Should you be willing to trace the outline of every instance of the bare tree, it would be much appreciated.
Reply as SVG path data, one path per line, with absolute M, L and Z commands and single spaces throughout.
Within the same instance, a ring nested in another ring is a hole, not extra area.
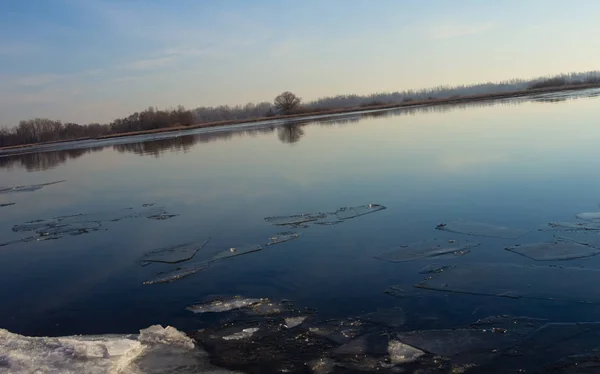
M 276 97 L 274 101 L 275 107 L 278 111 L 284 114 L 290 114 L 293 110 L 299 106 L 301 102 L 301 98 L 298 97 L 294 94 L 288 91 L 286 91 Z

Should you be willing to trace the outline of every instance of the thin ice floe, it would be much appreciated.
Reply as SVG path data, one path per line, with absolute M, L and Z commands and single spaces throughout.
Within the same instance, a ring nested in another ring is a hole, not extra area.
M 290 329 L 296 327 L 300 325 L 306 320 L 307 316 L 299 316 L 295 317 L 289 317 L 284 319 L 284 327 L 288 329 Z
M 330 226 L 337 225 L 343 222 L 342 220 L 321 220 L 319 221 L 312 222 L 315 224 L 318 225 L 326 226 Z
M 442 272 L 453 267 L 453 265 L 452 265 L 431 264 L 424 267 L 419 271 L 419 274 L 437 274 Z
M 600 233 L 593 231 L 585 231 L 581 232 L 569 232 L 558 235 L 555 236 L 558 240 L 585 245 L 598 249 L 600 249 Z
M 600 254 L 600 250 L 586 245 L 569 242 L 558 241 L 554 242 L 545 242 L 511 246 L 504 249 L 538 261 L 568 260 L 595 256 Z
M 141 259 L 142 264 L 152 263 L 153 262 L 174 264 L 188 261 L 194 257 L 198 251 L 204 247 L 208 242 L 210 240 L 206 240 L 202 242 L 191 242 L 154 250 L 147 252 Z
M 267 223 L 275 225 L 296 225 L 308 222 L 316 221 L 320 219 L 325 218 L 326 214 L 322 213 L 318 213 L 316 214 L 302 214 L 287 216 L 277 216 L 267 217 L 264 219 Z
M 229 311 L 242 308 L 246 308 L 262 302 L 266 299 L 254 298 L 248 298 L 240 296 L 235 296 L 230 298 L 222 298 L 199 304 L 192 305 L 186 308 L 186 309 L 195 313 L 216 313 Z
M 143 207 L 138 209 L 130 208 L 112 210 L 103 212 L 76 214 L 56 217 L 48 219 L 42 219 L 29 221 L 21 224 L 17 224 L 12 227 L 12 232 L 24 232 L 35 231 L 37 235 L 19 240 L 22 241 L 47 240 L 60 238 L 63 234 L 78 235 L 98 231 L 104 223 L 108 224 L 126 219 L 131 219 L 144 217 L 149 219 L 158 220 L 162 220 L 178 216 L 174 214 L 170 214 L 164 207 Z M 17 241 L 13 241 L 9 243 L 0 244 L 0 246 L 7 245 Z
M 480 245 L 480 243 L 466 243 L 462 244 L 455 241 L 451 242 L 447 241 L 432 239 L 434 240 L 427 240 L 395 247 L 381 254 L 375 256 L 375 258 L 392 262 L 404 262 L 419 259 L 449 255 L 459 256 L 468 253 L 471 249 Z
M 540 231 L 600 231 L 600 223 L 592 222 L 550 222 L 546 228 L 541 228 Z
M 44 220 L 39 220 L 29 221 L 22 224 L 17 224 L 12 227 L 12 231 L 17 232 L 23 232 L 41 230 L 48 229 L 57 225 L 61 222 L 57 219 L 48 219 Z
M 55 226 L 36 230 L 36 233 L 41 236 L 59 236 L 63 234 L 75 235 L 79 235 L 96 231 L 100 229 L 102 225 L 98 222 L 81 222 L 83 223 L 78 223 L 62 225 Z
M 198 265 L 178 268 L 174 270 L 165 272 L 159 273 L 156 278 L 143 282 L 144 285 L 160 284 L 165 283 L 170 283 L 184 278 L 197 273 L 207 268 L 209 266 L 206 264 L 200 264 Z
M 498 238 L 515 239 L 525 235 L 528 231 L 520 229 L 475 222 L 463 221 L 453 221 L 455 222 L 443 223 L 437 226 L 436 229 L 451 232 L 475 236 L 492 237 Z
M 502 264 L 458 264 L 451 268 L 429 278 L 414 286 L 418 288 L 447 292 L 452 292 L 513 298 L 528 298 L 600 304 L 600 290 L 596 285 L 600 275 L 600 270 L 551 266 L 525 266 Z
M 298 233 L 290 232 L 281 232 L 269 238 L 269 242 L 265 245 L 269 246 L 289 241 L 297 238 L 300 236 Z
M 600 212 L 583 212 L 585 213 L 580 213 L 576 214 L 576 217 L 580 219 L 595 222 L 600 222 Z
M 376 204 L 369 204 L 360 206 L 352 207 L 343 207 L 339 209 L 335 212 L 335 216 L 340 220 L 345 220 L 372 213 L 386 209 L 386 207 L 382 205 Z
M 0 328 L 0 372 L 15 374 L 37 373 L 86 374 L 149 374 L 168 373 L 189 374 L 193 373 L 222 374 L 233 372 L 213 366 L 210 362 L 207 354 L 197 348 L 193 340 L 174 328 L 156 325 L 140 331 L 140 335 L 108 335 L 52 337 L 29 337 L 16 334 Z
M 400 332 L 396 335 L 399 341 L 426 352 L 446 357 L 450 357 L 465 353 L 480 352 L 484 352 L 491 353 L 496 350 L 500 350 L 508 348 L 514 345 L 521 339 L 520 335 L 510 334 L 498 331 L 479 329 L 463 329 L 427 330 L 423 330 L 408 332 Z
M 397 340 L 390 340 L 388 343 L 388 353 L 390 357 L 392 364 L 401 364 L 415 361 L 426 353 L 418 349 L 407 344 L 401 342 Z
M 259 302 L 251 305 L 244 309 L 244 312 L 249 315 L 256 316 L 268 316 L 277 315 L 288 312 L 292 312 L 294 309 L 294 305 L 288 302 L 280 301 L 272 301 L 268 299 L 263 299 Z
M 228 250 L 223 251 L 213 256 L 212 260 L 217 261 L 225 259 L 250 253 L 259 251 L 263 249 L 261 245 L 243 245 L 245 246 L 232 247 Z
M 258 331 L 259 331 L 259 328 L 255 327 L 251 328 L 247 328 L 243 329 L 240 331 L 223 337 L 224 340 L 240 340 L 247 339 L 251 337 Z
M 40 184 L 28 185 L 9 187 L 0 187 L 0 194 L 4 194 L 22 192 L 31 192 L 39 190 L 43 188 L 44 187 L 60 183 L 65 182 L 65 180 L 60 180 L 62 181 L 58 181 Z

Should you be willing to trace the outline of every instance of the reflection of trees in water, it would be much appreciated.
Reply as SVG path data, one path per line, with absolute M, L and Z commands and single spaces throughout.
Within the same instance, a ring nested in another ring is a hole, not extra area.
M 291 144 L 298 142 L 304 135 L 304 131 L 302 128 L 303 124 L 288 124 L 277 127 L 277 134 L 279 139 L 282 143 Z
M 69 160 L 78 158 L 88 153 L 101 151 L 104 147 L 97 148 L 75 149 L 26 154 L 0 157 L 0 168 L 7 169 L 20 168 L 24 168 L 28 171 L 39 171 L 51 169 Z
M 120 153 L 132 153 L 140 155 L 151 155 L 157 158 L 161 156 L 166 151 L 180 151 L 187 152 L 196 142 L 193 136 L 181 136 L 172 138 L 154 140 L 143 142 L 124 144 L 119 144 L 113 145 L 113 149 Z
M 214 132 L 186 135 L 163 139 L 151 140 L 136 143 L 113 145 L 113 149 L 121 153 L 134 153 L 140 155 L 152 155 L 159 158 L 165 151 L 180 151 L 187 152 L 197 143 L 207 143 L 221 141 L 228 141 L 236 137 L 255 136 L 273 133 L 276 129 L 279 140 L 284 143 L 291 144 L 297 143 L 305 134 L 303 127 L 307 125 L 330 126 L 340 126 L 357 123 L 366 118 L 374 119 L 401 116 L 434 113 L 444 113 L 459 110 L 497 106 L 519 106 L 526 102 L 549 103 L 555 103 L 573 98 L 594 97 L 600 95 L 599 91 L 582 92 L 577 95 L 566 95 L 558 97 L 520 97 L 504 99 L 436 105 L 428 105 L 400 108 L 371 112 L 350 114 L 345 116 L 315 120 L 301 121 L 291 124 L 276 126 L 268 126 L 249 129 L 230 129 L 225 131 L 221 129 Z M 28 171 L 35 171 L 51 169 L 69 160 L 80 157 L 88 153 L 102 151 L 105 147 L 76 149 L 0 157 L 0 168 L 8 169 L 17 167 L 24 168 Z
M 113 146 L 113 149 L 121 153 L 134 153 L 140 155 L 151 155 L 158 158 L 165 152 L 180 151 L 187 152 L 197 143 L 207 143 L 219 141 L 228 141 L 235 137 L 254 136 L 261 134 L 270 133 L 274 131 L 274 127 L 266 127 L 261 128 L 233 131 L 220 131 L 207 133 L 179 136 L 171 138 L 152 140 L 142 142 L 126 144 L 118 144 Z

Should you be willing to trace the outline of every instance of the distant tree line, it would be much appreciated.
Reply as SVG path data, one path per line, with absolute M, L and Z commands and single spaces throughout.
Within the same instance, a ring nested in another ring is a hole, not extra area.
M 159 129 L 168 127 L 187 126 L 210 122 L 246 120 L 287 114 L 310 113 L 337 109 L 356 108 L 376 105 L 393 104 L 420 100 L 452 98 L 475 95 L 584 84 L 600 84 L 600 70 L 591 72 L 564 74 L 527 80 L 517 79 L 496 83 L 491 82 L 471 85 L 451 86 L 441 86 L 419 90 L 411 90 L 363 95 L 341 95 L 323 98 L 304 103 L 294 94 L 287 91 L 277 96 L 273 102 L 251 103 L 235 106 L 199 107 L 190 111 L 181 106 L 163 111 L 153 107 L 115 120 L 108 124 L 95 123 L 83 125 L 44 118 L 38 118 L 21 121 L 18 125 L 11 128 L 0 129 L 0 147 L 46 142 L 86 138 L 96 138 L 106 135 Z

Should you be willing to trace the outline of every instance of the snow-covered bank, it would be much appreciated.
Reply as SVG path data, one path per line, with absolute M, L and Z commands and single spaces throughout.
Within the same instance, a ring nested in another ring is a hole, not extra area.
M 54 337 L 29 337 L 16 334 L 0 328 L 0 373 L 18 374 L 23 373 L 49 373 L 130 374 L 177 373 L 182 374 L 198 372 L 220 374 L 233 372 L 212 366 L 205 352 L 196 347 L 194 341 L 181 332 L 170 326 L 165 328 L 159 325 L 154 325 L 142 330 L 139 335 L 110 335 Z

